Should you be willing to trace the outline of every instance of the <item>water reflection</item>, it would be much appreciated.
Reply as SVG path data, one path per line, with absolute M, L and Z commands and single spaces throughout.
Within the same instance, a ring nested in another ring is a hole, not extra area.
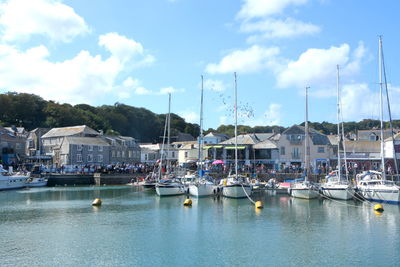
M 119 186 L 95 187 L 62 187 L 0 192 L 0 230 L 2 234 L 0 246 L 1 265 L 55 265 L 160 266 L 179 266 L 196 262 L 202 265 L 220 265 L 224 266 L 241 265 L 298 265 L 302 266 L 319 265 L 377 265 L 396 266 L 400 258 L 397 252 L 400 250 L 399 233 L 400 206 L 384 205 L 385 211 L 377 217 L 370 204 L 350 201 L 344 202 L 325 200 L 304 200 L 267 192 L 258 193 L 251 198 L 263 201 L 265 209 L 256 209 L 248 199 L 230 199 L 222 197 L 192 198 L 192 208 L 182 206 L 186 196 L 159 197 L 153 192 L 139 187 Z M 103 200 L 102 207 L 94 207 L 90 204 L 96 196 Z M 274 257 L 262 257 L 266 253 Z M 366 253 L 374 250 L 374 254 Z

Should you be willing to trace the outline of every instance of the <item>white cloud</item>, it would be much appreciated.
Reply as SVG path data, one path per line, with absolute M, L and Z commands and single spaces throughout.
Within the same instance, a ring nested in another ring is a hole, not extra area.
M 128 78 L 122 84 L 118 84 L 118 77 L 126 68 L 131 66 L 135 62 L 141 62 L 146 56 L 146 54 L 137 55 L 128 62 L 119 58 L 120 54 L 112 54 L 107 58 L 103 58 L 99 55 L 91 55 L 88 51 L 82 50 L 73 58 L 58 62 L 49 61 L 50 53 L 46 47 L 42 45 L 25 50 L 20 50 L 13 46 L 4 44 L 0 44 L 0 87 L 10 91 L 25 92 L 37 94 L 47 99 L 70 103 L 74 104 L 79 103 L 93 103 L 99 95 L 107 93 L 115 94 L 122 98 L 127 97 L 133 89 L 141 93 L 146 92 L 144 88 L 139 89 L 138 81 Z
M 342 113 L 344 120 L 360 120 L 364 118 L 379 118 L 379 91 L 372 92 L 368 85 L 364 83 L 359 84 L 350 84 L 342 86 L 342 95 L 341 99 L 342 105 Z
M 281 70 L 277 72 L 277 83 L 279 87 L 284 88 L 290 87 L 292 86 L 302 88 L 308 85 L 312 87 L 319 87 L 319 88 L 327 86 L 329 87 L 336 82 L 336 65 L 339 64 L 343 70 L 341 75 L 350 77 L 349 76 L 356 75 L 359 70 L 361 61 L 365 53 L 365 50 L 361 42 L 359 46 L 355 51 L 355 55 L 350 55 L 350 47 L 348 44 L 344 44 L 338 47 L 333 46 L 328 49 L 308 49 L 306 52 L 302 53 L 296 61 L 291 61 Z
M 204 81 L 204 88 L 210 90 L 214 91 L 221 92 L 226 90 L 226 86 L 223 81 L 219 80 L 216 80 L 208 79 Z
M 175 88 L 171 86 L 168 87 L 162 88 L 161 88 L 159 92 L 157 93 L 160 94 L 167 94 L 172 93 L 170 94 L 179 93 L 185 92 L 185 89 L 181 88 L 182 89 Z
M 282 115 L 282 105 L 274 103 L 270 104 L 267 110 L 264 114 L 264 115 L 266 119 L 266 125 L 278 125 L 281 123 Z
M 186 122 L 195 123 L 199 123 L 199 116 L 197 112 L 187 110 L 185 111 L 178 112 L 178 115 L 183 118 L 184 118 Z
M 342 112 L 344 120 L 353 120 L 358 121 L 367 118 L 380 119 L 379 103 L 380 100 L 379 85 L 375 85 L 374 88 L 370 88 L 367 84 L 363 83 L 356 83 L 354 84 L 347 84 L 343 86 L 342 91 L 342 95 L 341 99 L 342 105 Z M 400 87 L 388 85 L 389 95 L 390 101 L 391 106 L 392 116 L 396 117 L 400 116 L 400 104 L 394 100 L 400 98 Z M 384 93 L 384 120 L 388 121 L 387 108 L 386 95 Z
M 263 116 L 258 118 L 248 119 L 245 121 L 246 125 L 253 126 L 251 127 L 258 126 L 263 126 L 267 125 L 271 126 L 280 124 L 282 120 L 282 105 L 274 103 L 273 103 L 268 106 L 268 109 L 264 112 Z
M 283 12 L 283 10 L 292 5 L 294 6 L 298 6 L 306 4 L 309 0 L 244 0 L 244 4 L 238 14 L 237 17 L 241 19 L 250 19 L 259 17 L 263 17 L 276 14 L 279 14 Z
M 250 22 L 246 21 L 241 26 L 241 31 L 247 33 L 252 33 L 256 32 L 260 33 L 255 35 L 250 36 L 247 40 L 248 42 L 253 43 L 263 39 L 280 38 L 288 38 L 306 35 L 311 35 L 320 32 L 320 28 L 317 26 L 310 23 L 307 23 L 290 18 L 284 20 L 267 18 L 263 20 L 254 22 Z
M 76 14 L 74 9 L 64 4 L 57 0 L 10 0 L 0 5 L 0 26 L 4 40 L 8 41 L 27 40 L 32 35 L 43 35 L 57 41 L 62 41 L 66 42 L 71 41 L 74 37 L 88 33 L 90 30 L 83 18 Z
M 250 73 L 259 71 L 265 68 L 274 66 L 276 63 L 276 57 L 280 51 L 278 47 L 266 48 L 255 45 L 245 50 L 236 50 L 227 55 L 217 64 L 208 64 L 205 71 L 211 74 L 226 73 L 230 73 L 236 71 L 240 73 Z
M 146 54 L 143 48 L 142 44 L 139 43 L 122 35 L 118 35 L 120 34 L 113 32 L 99 36 L 99 45 L 104 47 L 116 58 L 121 62 L 125 63 L 132 60 L 135 60 L 135 65 L 137 66 L 149 64 L 154 62 L 154 56 Z
M 228 121 L 228 117 L 226 116 L 220 116 L 219 119 L 219 124 L 222 125 L 226 125 Z

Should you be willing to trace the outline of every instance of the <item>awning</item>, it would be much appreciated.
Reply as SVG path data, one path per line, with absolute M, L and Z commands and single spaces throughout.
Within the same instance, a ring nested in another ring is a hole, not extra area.
M 220 145 L 207 145 L 209 146 L 204 146 L 205 149 L 214 148 L 221 148 L 224 146 Z
M 246 148 L 245 146 L 237 146 L 238 151 L 239 150 L 242 150 Z M 228 146 L 226 147 L 224 148 L 226 149 L 235 149 L 235 146 Z

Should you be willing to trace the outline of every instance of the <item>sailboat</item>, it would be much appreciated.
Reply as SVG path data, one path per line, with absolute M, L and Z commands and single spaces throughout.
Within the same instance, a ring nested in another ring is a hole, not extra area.
M 310 87 L 306 87 L 306 103 L 305 130 L 305 167 L 304 169 L 305 173 L 305 177 L 303 182 L 301 182 L 293 183 L 289 189 L 289 194 L 292 196 L 297 198 L 308 199 L 318 198 L 319 194 L 317 186 L 313 184 L 308 181 L 309 163 L 308 155 L 309 153 L 309 147 L 308 143 L 309 139 L 308 120 L 308 88 Z
M 243 198 L 247 197 L 252 193 L 252 189 L 250 185 L 247 181 L 247 178 L 242 176 L 239 177 L 238 172 L 238 160 L 237 137 L 237 84 L 236 71 L 234 74 L 234 94 L 235 102 L 234 106 L 235 120 L 235 174 L 225 179 L 221 179 L 222 191 L 222 195 L 226 197 L 233 198 Z
M 216 189 L 214 183 L 209 180 L 204 176 L 203 163 L 203 111 L 203 76 L 201 76 L 202 83 L 201 84 L 201 96 L 200 119 L 200 124 L 199 147 L 199 151 L 198 155 L 199 161 L 198 176 L 195 181 L 189 184 L 189 194 L 198 197 L 209 196 L 214 194 Z
M 381 166 L 382 172 L 372 171 L 367 171 L 357 175 L 357 192 L 363 197 L 368 200 L 372 201 L 392 203 L 396 204 L 400 204 L 400 187 L 392 181 L 386 180 L 384 153 L 383 117 L 383 77 L 384 63 L 383 58 L 382 39 L 380 36 L 379 41 L 379 67 L 380 103 L 381 139 Z M 387 86 L 386 77 L 385 78 L 385 86 Z M 388 106 L 390 109 L 390 105 L 388 101 Z M 396 153 L 394 150 L 394 155 Z M 393 140 L 394 143 L 394 137 Z
M 159 168 L 159 173 L 158 180 L 155 186 L 156 192 L 159 196 L 164 196 L 181 195 L 185 193 L 185 187 L 182 182 L 174 177 L 170 172 L 170 165 L 168 159 L 168 153 L 170 145 L 170 118 L 171 98 L 171 94 L 169 94 L 169 100 L 168 113 L 166 119 L 166 126 L 164 130 L 163 143 L 161 151 L 161 158 Z M 167 146 L 166 169 L 166 176 L 162 177 L 163 156 L 164 154 L 165 132 L 168 131 L 167 142 Z
M 348 175 L 346 175 L 346 179 L 342 179 L 341 169 L 340 144 L 341 137 L 340 124 L 340 100 L 339 77 L 339 67 L 337 64 L 337 130 L 338 138 L 337 151 L 338 159 L 337 170 L 332 172 L 326 177 L 327 181 L 321 185 L 321 190 L 324 195 L 329 198 L 344 200 L 348 200 L 353 198 L 354 191 L 348 180 Z M 347 165 L 345 161 L 346 174 L 347 172 Z M 342 132 L 342 138 L 343 136 L 343 130 Z

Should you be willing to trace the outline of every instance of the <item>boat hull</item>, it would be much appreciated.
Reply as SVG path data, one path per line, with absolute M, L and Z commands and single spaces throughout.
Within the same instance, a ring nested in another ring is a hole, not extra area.
M 48 180 L 43 178 L 33 178 L 32 180 L 28 179 L 28 181 L 26 183 L 26 187 L 42 187 L 47 186 L 47 184 Z
M 29 177 L 17 176 L 18 177 L 12 176 L 3 176 L 1 177 L 0 178 L 0 190 L 4 190 L 15 189 L 23 188 L 26 186 L 26 182 L 28 178 Z
M 251 195 L 252 190 L 250 186 L 248 185 L 242 185 L 239 184 L 235 185 L 229 185 L 222 187 L 222 195 L 229 198 L 246 198 L 246 197 Z
M 189 185 L 189 194 L 194 196 L 197 197 L 213 196 L 216 192 L 216 188 L 214 185 L 204 184 L 193 184 Z
M 348 200 L 353 199 L 354 194 L 354 190 L 351 188 L 345 185 L 346 186 L 331 186 L 327 185 L 321 187 L 322 194 L 327 197 L 330 198 L 342 200 Z
M 394 204 L 400 204 L 400 195 L 399 190 L 381 189 L 359 189 L 358 192 L 361 196 L 367 200 L 377 202 L 389 203 Z
M 185 194 L 185 189 L 183 185 L 179 185 L 163 186 L 156 185 L 155 187 L 156 189 L 156 193 L 160 196 L 166 196 L 181 195 Z
M 293 188 L 288 190 L 290 190 L 291 197 L 292 196 L 296 198 L 307 199 L 314 199 L 319 197 L 319 192 L 313 189 L 306 188 L 296 189 L 298 188 Z

